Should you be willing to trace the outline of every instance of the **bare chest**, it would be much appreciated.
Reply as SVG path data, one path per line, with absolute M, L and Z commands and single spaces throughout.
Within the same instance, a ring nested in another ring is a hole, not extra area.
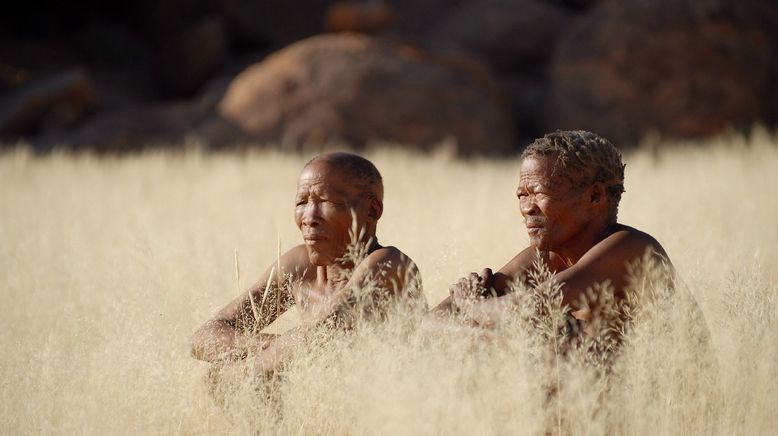
M 298 282 L 293 288 L 292 292 L 297 308 L 303 316 L 316 314 L 326 308 L 329 308 L 338 296 L 338 294 L 342 289 L 345 282 L 322 282 L 314 280 Z

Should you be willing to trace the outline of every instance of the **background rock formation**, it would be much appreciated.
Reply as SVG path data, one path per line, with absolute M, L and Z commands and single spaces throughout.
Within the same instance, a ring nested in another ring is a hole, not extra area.
M 693 138 L 714 135 L 730 127 L 745 128 L 758 121 L 775 123 L 776 93 L 776 34 L 778 22 L 774 11 L 761 2 L 715 0 L 703 1 L 681 0 L 631 1 L 602 2 L 561 36 L 551 71 L 551 92 L 548 128 L 585 128 L 599 132 L 620 143 L 633 144 L 650 131 L 677 138 Z
M 778 116 L 778 17 L 774 0 L 676 0 L 345 0 L 150 0 L 65 4 L 33 0 L 6 4 L 0 14 L 0 145 L 26 140 L 42 151 L 55 146 L 94 147 L 104 150 L 135 150 L 166 142 L 173 146 L 192 136 L 207 146 L 220 148 L 238 144 L 274 144 L 289 148 L 331 142 L 357 146 L 388 140 L 426 149 L 443 138 L 455 139 L 463 153 L 501 153 L 518 151 L 527 141 L 549 130 L 574 127 L 596 130 L 626 148 L 654 132 L 668 138 L 694 138 L 718 134 L 732 128 L 747 129 L 756 122 L 775 127 Z M 254 104 L 236 95 L 238 89 L 250 89 Z M 352 33 L 341 37 L 323 37 L 323 33 Z
M 301 41 L 272 55 L 262 62 L 247 69 L 234 79 L 218 107 L 220 115 L 261 143 L 279 143 L 282 148 L 289 149 L 343 142 L 359 148 L 374 141 L 412 145 L 427 149 L 446 140 L 453 140 L 462 154 L 508 152 L 513 148 L 510 125 L 502 105 L 498 86 L 487 72 L 467 59 L 435 57 L 412 46 L 397 44 L 364 36 L 344 34 L 319 36 Z

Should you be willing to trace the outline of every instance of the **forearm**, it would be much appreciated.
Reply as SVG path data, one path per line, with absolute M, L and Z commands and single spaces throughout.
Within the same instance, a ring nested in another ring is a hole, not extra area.
M 465 316 L 481 327 L 490 328 L 500 325 L 507 319 L 514 310 L 517 303 L 515 295 L 510 294 L 503 296 L 477 300 L 465 305 L 462 309 Z
M 456 308 L 454 304 L 453 298 L 450 296 L 442 301 L 427 314 L 426 317 L 447 317 L 451 315 L 456 313 Z
M 255 374 L 265 374 L 274 372 L 279 370 L 290 361 L 296 351 L 305 344 L 307 329 L 304 327 L 298 327 L 278 337 L 264 349 L 254 356 L 252 365 Z
M 192 355 L 197 359 L 210 362 L 215 362 L 229 360 L 240 360 L 263 349 L 274 339 L 276 335 L 262 333 L 255 335 L 248 335 L 224 321 L 212 320 L 196 331 L 192 338 Z
M 446 317 L 429 313 L 422 321 L 419 331 L 423 337 L 434 338 L 451 336 L 470 337 L 480 339 L 491 339 L 495 334 L 479 326 L 461 319 L 452 317 Z
M 348 298 L 351 292 L 343 292 L 334 296 L 329 301 L 313 311 L 309 312 L 301 325 L 278 336 L 269 344 L 253 357 L 252 367 L 255 374 L 264 374 L 278 371 L 291 360 L 295 352 L 305 345 L 310 333 L 326 326 L 332 319 L 338 319 L 336 324 L 342 327 L 350 325 L 350 314 L 354 309 L 353 301 Z

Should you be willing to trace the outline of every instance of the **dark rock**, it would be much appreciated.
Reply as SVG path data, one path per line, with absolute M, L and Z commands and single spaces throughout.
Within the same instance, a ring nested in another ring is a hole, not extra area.
M 258 47 L 270 45 L 277 47 L 281 47 L 293 42 L 324 31 L 326 13 L 335 0 L 221 0 L 217 2 L 220 12 L 227 18 L 230 28 L 237 38 L 243 42 Z
M 543 74 L 546 69 L 546 62 L 553 50 L 558 35 L 569 23 L 569 13 L 564 9 L 551 3 L 537 0 L 470 0 L 448 11 L 440 11 L 443 15 L 430 31 L 427 36 L 436 46 L 467 51 L 479 56 L 488 62 L 492 67 L 501 72 Z
M 769 77 L 777 59 L 775 32 L 778 26 L 774 9 L 764 2 L 715 0 L 698 1 L 686 0 L 624 1 L 602 2 L 565 32 L 560 41 L 552 69 L 549 129 L 587 129 L 595 131 L 623 145 L 634 144 L 651 131 L 667 137 L 694 138 L 716 134 L 729 127 L 744 127 L 758 121 L 770 118 L 770 106 L 775 104 L 775 78 Z
M 172 35 L 179 34 L 195 23 L 213 12 L 212 0 L 136 0 L 124 3 L 123 8 L 119 13 L 132 28 L 145 39 L 154 43 L 162 42 Z
M 549 0 L 549 2 L 557 3 L 573 10 L 578 11 L 590 8 L 596 4 L 603 1 L 608 1 L 606 0 Z
M 405 38 L 412 40 L 423 40 L 424 35 L 428 33 L 448 11 L 452 10 L 467 0 L 389 0 L 389 5 L 395 12 L 396 21 L 393 29 L 394 36 Z
M 331 32 L 339 32 L 348 31 L 364 33 L 378 33 L 383 31 L 393 24 L 395 17 L 394 11 L 383 1 L 358 2 L 356 1 L 342 1 L 335 4 L 327 11 L 326 18 L 326 29 Z
M 204 120 L 209 108 L 198 102 L 176 102 L 151 104 L 100 113 L 73 132 L 43 135 L 33 142 L 38 150 L 46 150 L 56 147 L 61 147 L 92 150 L 100 152 L 120 152 L 133 151 L 157 147 L 167 147 L 179 145 L 191 134 L 195 134 L 197 125 Z
M 182 32 L 169 38 L 162 47 L 157 56 L 157 77 L 159 85 L 166 95 L 181 96 L 188 96 L 193 94 L 219 67 L 227 58 L 229 54 L 229 37 L 225 23 L 220 18 L 212 16 L 203 19 L 195 23 Z
M 60 43 L 49 41 L 35 41 L 22 39 L 16 40 L 7 39 L 0 37 L 0 91 L 10 91 L 17 90 L 35 81 L 47 78 L 66 70 L 71 70 L 77 68 L 79 64 L 77 55 Z
M 37 132 L 41 130 L 52 130 L 64 129 L 72 126 L 96 106 L 96 102 L 92 84 L 85 71 L 79 69 L 75 69 L 46 77 L 29 83 L 19 89 L 9 93 L 0 100 L 0 136 L 13 137 Z
M 522 135 L 518 143 L 523 144 L 543 135 L 545 131 L 545 114 L 544 107 L 547 96 L 547 85 L 544 78 L 518 75 L 514 76 L 503 76 L 500 80 L 510 97 L 512 119 L 516 131 Z
M 224 120 L 238 126 L 260 143 L 274 143 L 288 149 L 342 142 L 358 147 L 375 142 L 399 143 L 427 149 L 447 139 L 455 139 L 460 153 L 506 152 L 514 149 L 511 128 L 498 87 L 487 71 L 478 63 L 464 58 L 450 59 L 439 58 L 417 48 L 352 34 L 318 36 L 302 41 L 276 53 L 238 75 L 217 108 Z

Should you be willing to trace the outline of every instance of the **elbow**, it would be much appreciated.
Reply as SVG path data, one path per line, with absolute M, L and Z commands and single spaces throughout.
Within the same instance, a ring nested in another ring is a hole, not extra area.
M 190 354 L 194 359 L 210 362 L 216 360 L 214 356 L 217 346 L 215 342 L 215 337 L 212 322 L 209 321 L 194 332 L 190 340 Z
M 190 352 L 192 357 L 196 359 L 208 362 L 214 362 L 243 357 L 235 347 L 234 341 L 231 337 L 234 333 L 232 327 L 225 327 L 225 324 L 219 320 L 211 320 L 206 323 L 193 334 L 190 340 Z
M 202 336 L 202 327 L 194 333 L 190 339 L 190 355 L 194 358 L 200 360 L 206 360 L 204 350 Z

